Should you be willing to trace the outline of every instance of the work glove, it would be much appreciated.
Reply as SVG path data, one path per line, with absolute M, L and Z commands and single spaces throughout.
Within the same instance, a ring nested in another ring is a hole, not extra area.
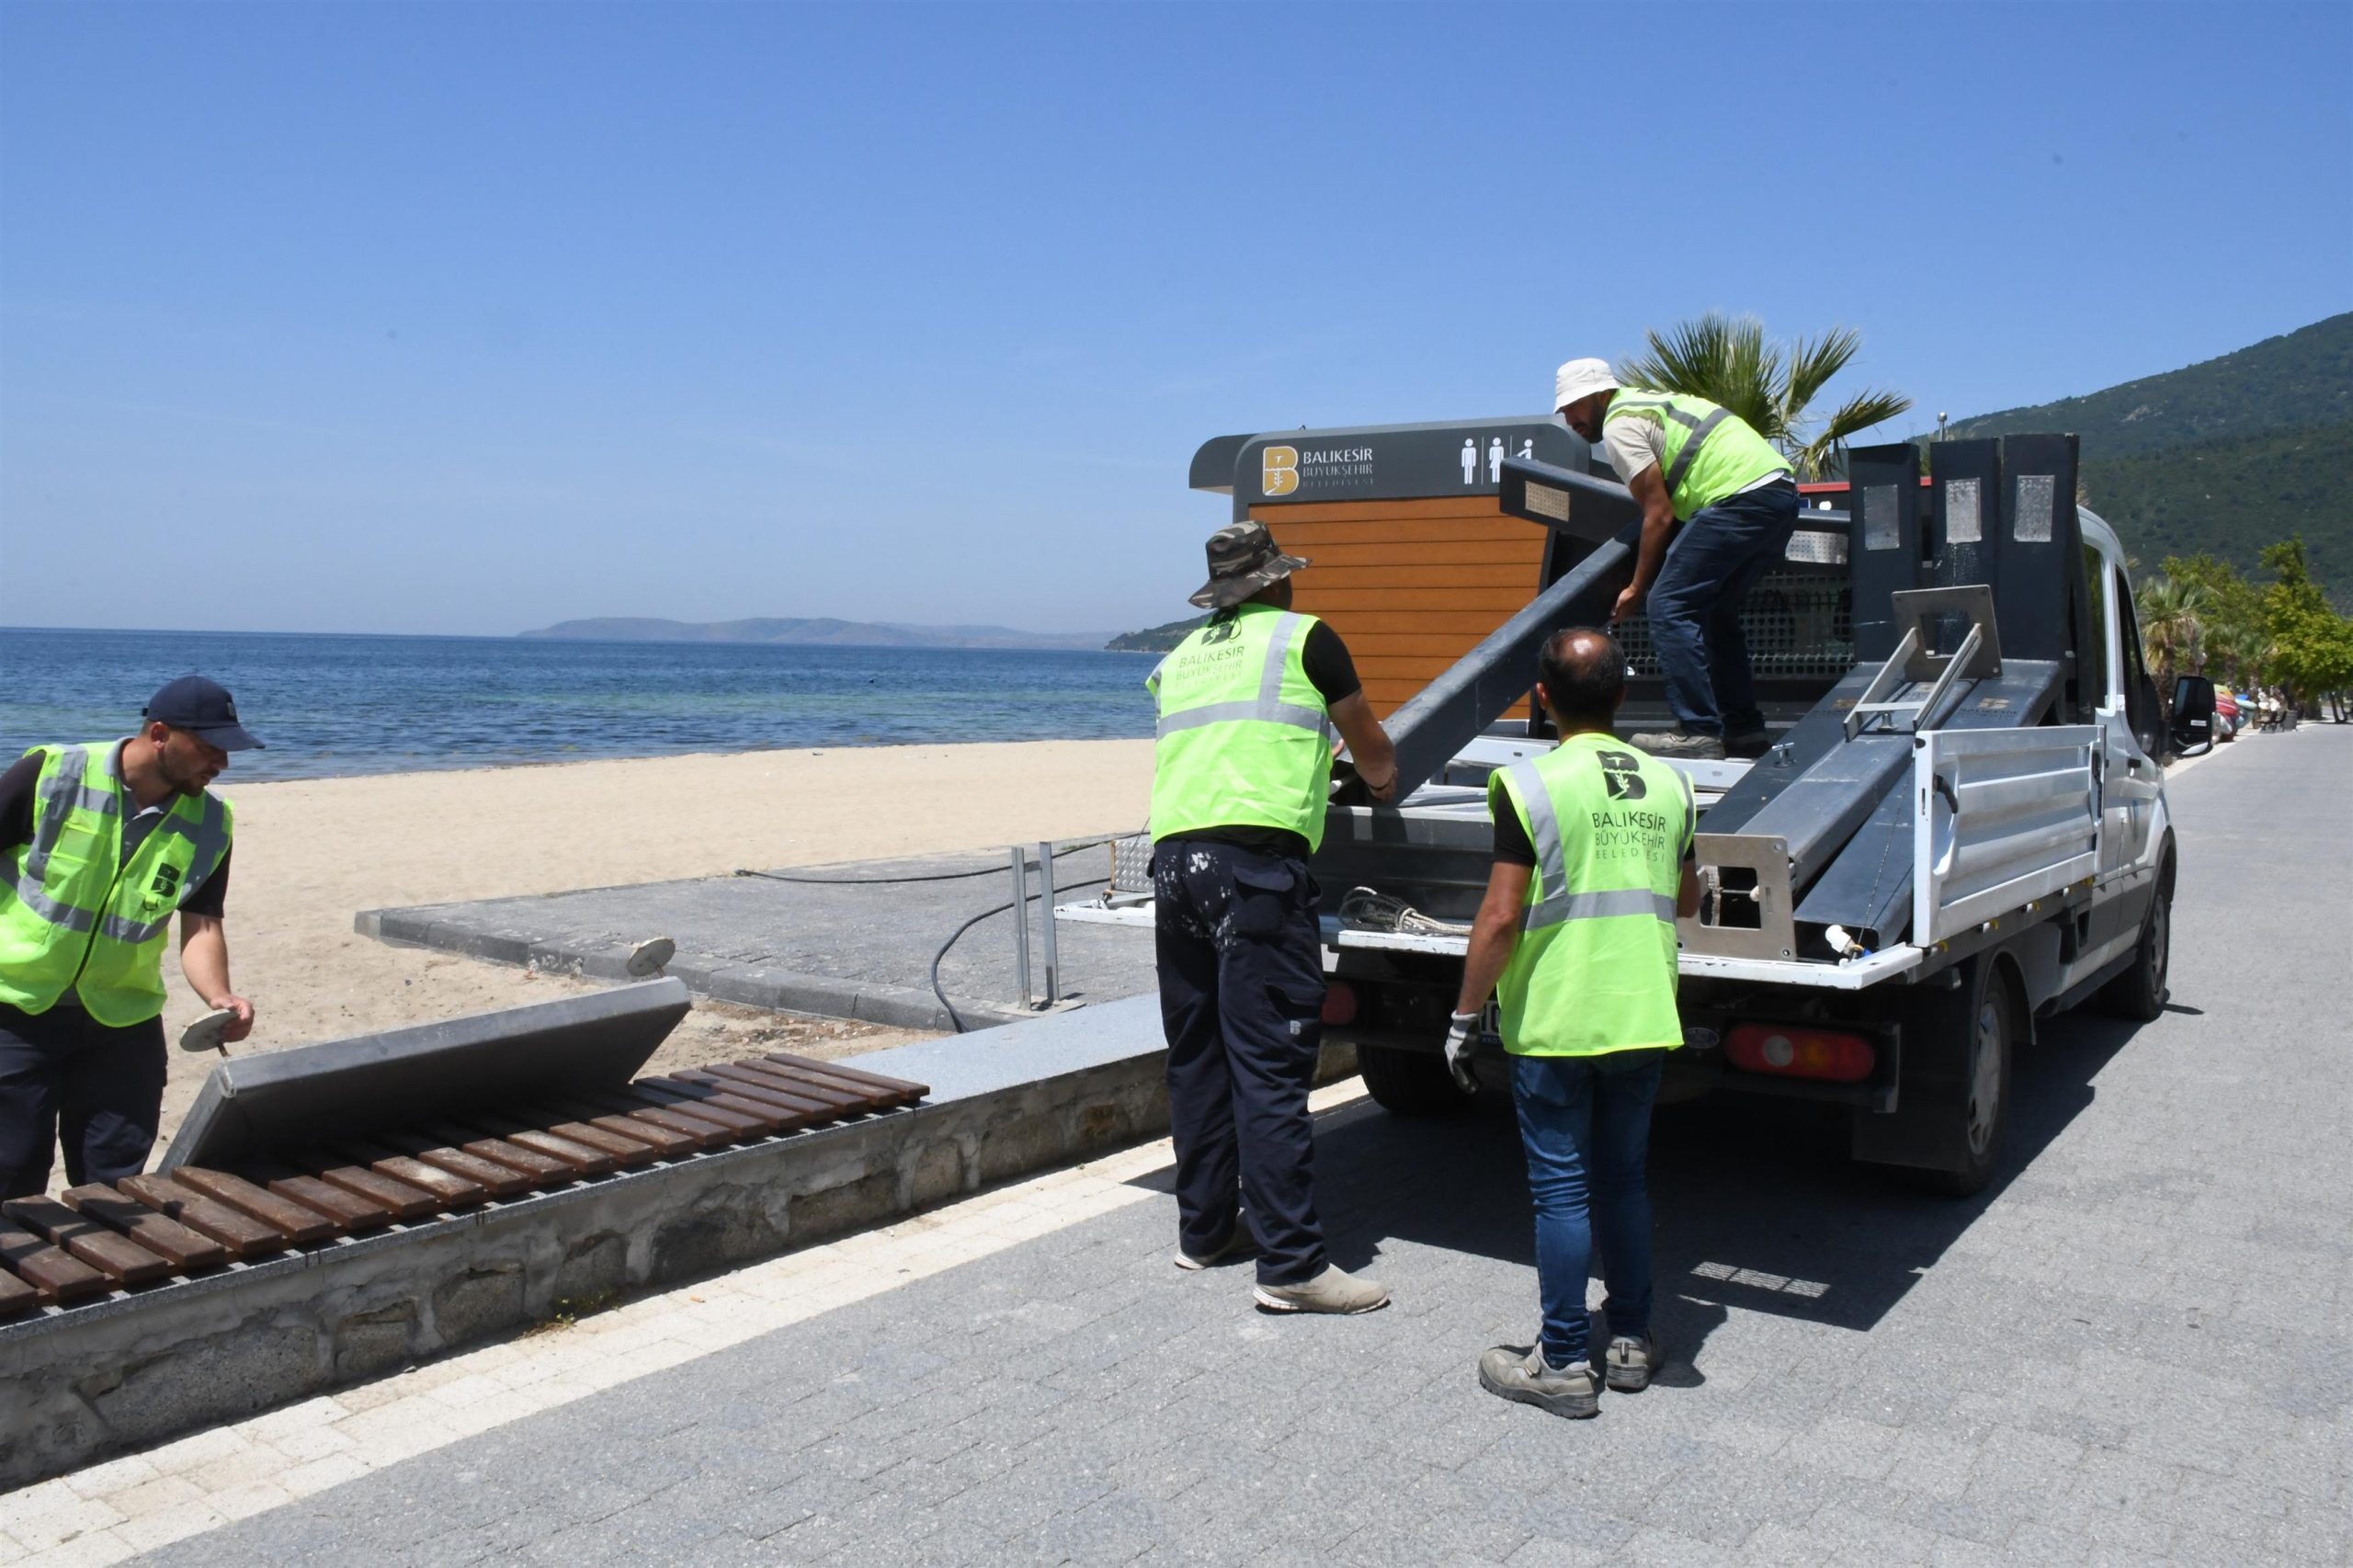
M 1473 1013 L 1451 1013 L 1444 1050 L 1448 1066 L 1459 1087 L 1466 1094 L 1476 1093 L 1476 1082 L 1470 1065 L 1473 1043 L 1480 1030 L 1481 1014 Z

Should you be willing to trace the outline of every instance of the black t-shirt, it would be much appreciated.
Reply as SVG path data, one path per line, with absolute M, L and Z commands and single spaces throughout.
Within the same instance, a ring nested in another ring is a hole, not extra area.
M 1318 619 L 1310 629 L 1302 650 L 1302 669 L 1322 698 L 1327 710 L 1361 690 L 1361 683 L 1344 642 L 1328 624 Z M 1181 836 L 1225 844 L 1282 857 L 1305 858 L 1310 852 L 1306 838 L 1294 832 L 1256 824 L 1240 824 L 1188 830 Z
M 0 851 L 28 844 L 32 836 L 36 787 L 43 758 L 37 753 L 22 757 L 0 775 Z M 223 917 L 232 851 L 224 853 L 219 866 L 179 907 L 183 913 L 219 918 Z

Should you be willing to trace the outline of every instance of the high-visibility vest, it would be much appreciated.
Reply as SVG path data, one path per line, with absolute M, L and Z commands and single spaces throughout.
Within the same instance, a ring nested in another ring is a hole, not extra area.
M 1678 522 L 1776 472 L 1791 473 L 1790 462 L 1743 419 L 1714 403 L 1695 396 L 1623 388 L 1609 401 L 1604 425 L 1623 418 L 1648 419 L 1663 429 L 1662 475 Z
M 1696 829 L 1696 801 L 1683 774 L 1607 734 L 1573 735 L 1550 754 L 1498 770 L 1488 782 L 1490 812 L 1515 811 L 1538 855 L 1518 940 L 1498 984 L 1504 1043 L 1513 1054 L 1577 1057 L 1682 1043 L 1677 1006 L 1676 903 L 1683 859 Z
M 1154 841 L 1198 829 L 1253 824 L 1301 834 L 1313 849 L 1323 836 L 1333 762 L 1327 706 L 1304 670 L 1303 650 L 1316 617 L 1246 603 L 1190 633 L 1145 681 L 1156 702 L 1155 769 L 1150 809 Z
M 213 795 L 178 796 L 127 863 L 121 858 L 122 824 L 135 808 L 119 771 L 119 742 L 35 748 L 45 756 L 37 779 L 30 842 L 0 852 L 0 1001 L 33 1015 L 46 1012 L 71 990 L 95 1021 L 118 1028 L 141 1023 L 161 1014 L 165 999 L 161 965 L 171 915 L 216 870 L 230 849 L 233 816 L 227 802 Z

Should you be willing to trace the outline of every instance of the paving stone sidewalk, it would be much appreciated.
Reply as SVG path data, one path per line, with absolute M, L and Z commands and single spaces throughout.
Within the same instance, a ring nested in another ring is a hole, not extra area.
M 1714 1103 L 1661 1113 L 1654 1165 L 1665 1377 L 1642 1396 L 1608 1396 L 1600 1420 L 1568 1424 L 1482 1393 L 1471 1364 L 1486 1344 L 1526 1341 L 1535 1321 L 1529 1208 L 1516 1145 L 1501 1114 L 1446 1124 L 1401 1123 L 1361 1103 L 1323 1121 L 1318 1170 L 1338 1261 L 1376 1269 L 1397 1291 L 1392 1310 L 1352 1321 L 1267 1319 L 1248 1309 L 1246 1270 L 1183 1275 L 1168 1267 L 1173 1206 L 1160 1195 L 452 1445 L 149 1555 L 154 1564 L 870 1563 L 2344 1563 L 2353 1551 L 2353 1060 L 2344 1019 L 2353 820 L 2334 791 L 2353 767 L 2353 732 L 2312 728 L 2244 742 L 2172 785 L 2183 843 L 2171 1013 L 2139 1030 L 2089 1016 L 2060 1022 L 2020 1062 L 2007 1173 L 1995 1192 L 1964 1203 L 1925 1198 L 1846 1163 L 1836 1128 L 1802 1108 Z

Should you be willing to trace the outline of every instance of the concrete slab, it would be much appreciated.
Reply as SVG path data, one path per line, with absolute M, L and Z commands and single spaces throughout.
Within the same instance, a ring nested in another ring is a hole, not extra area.
M 363 912 L 354 923 L 360 933 L 396 945 L 428 947 L 501 963 L 619 980 L 630 948 L 653 935 L 671 936 L 678 949 L 666 970 L 701 996 L 758 1007 L 855 1018 L 901 1028 L 950 1030 L 955 1025 L 929 987 L 931 958 L 959 926 L 1013 897 L 1008 852 L 1000 850 L 801 868 L 560 893 Z M 940 965 L 941 983 L 967 1027 L 985 1027 L 1031 1017 L 1020 1009 L 1010 912 L 984 918 L 960 939 Z M 1085 1005 L 1143 994 L 1154 989 L 1150 932 L 1101 926 L 1064 926 L 1058 931 L 1061 994 Z M 1055 876 L 1064 891 L 1108 876 L 1108 847 L 1092 846 L 1060 858 Z M 1033 872 L 1029 910 L 1033 986 L 1044 989 L 1042 917 Z

